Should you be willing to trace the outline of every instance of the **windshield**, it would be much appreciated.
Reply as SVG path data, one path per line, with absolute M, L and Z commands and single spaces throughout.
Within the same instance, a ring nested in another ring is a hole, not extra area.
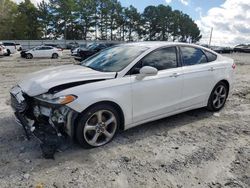
M 128 65 L 136 58 L 148 49 L 149 48 L 137 46 L 116 46 L 104 50 L 97 54 L 89 58 L 82 62 L 82 65 L 98 71 L 105 72 L 118 72 L 122 70 Z
M 90 45 L 86 48 L 90 50 L 97 48 L 95 47 L 98 47 L 98 44 L 95 43 Z

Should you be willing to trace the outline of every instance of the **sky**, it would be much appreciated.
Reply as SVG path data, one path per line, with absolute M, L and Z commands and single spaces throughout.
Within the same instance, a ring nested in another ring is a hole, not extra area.
M 240 43 L 250 43 L 250 0 L 119 0 L 123 6 L 127 6 L 132 5 L 137 8 L 141 12 L 143 12 L 144 8 L 150 5 L 156 5 L 162 4 L 171 6 L 174 10 L 177 9 L 189 15 L 196 22 L 200 29 L 203 37 L 200 42 L 208 45 L 211 28 L 213 28 L 213 32 L 211 44 L 216 45 L 233 46 Z M 40 2 L 42 0 L 30 0 L 34 3 Z M 19 2 L 23 0 L 13 0 Z

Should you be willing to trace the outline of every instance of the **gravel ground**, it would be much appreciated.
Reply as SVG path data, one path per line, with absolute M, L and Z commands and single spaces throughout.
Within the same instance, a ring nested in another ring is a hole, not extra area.
M 157 121 L 145 124 L 121 133 L 109 144 L 99 148 L 88 150 L 83 150 L 76 143 L 67 142 L 61 152 L 56 153 L 56 160 L 47 160 L 42 158 L 38 142 L 36 140 L 26 141 L 22 128 L 14 122 L 11 109 L 9 105 L 9 88 L 28 73 L 51 66 L 72 63 L 72 58 L 65 52 L 63 59 L 55 60 L 38 59 L 30 60 L 21 59 L 18 54 L 7 57 L 0 58 L 0 170 L 0 187 L 53 187 L 57 188 L 64 187 L 175 187 L 179 188 L 194 187 L 214 188 L 227 187 L 245 188 L 250 187 L 250 54 L 236 54 L 226 55 L 235 59 L 237 65 L 236 85 L 223 110 L 214 114 L 204 109 L 200 109 L 184 113 Z

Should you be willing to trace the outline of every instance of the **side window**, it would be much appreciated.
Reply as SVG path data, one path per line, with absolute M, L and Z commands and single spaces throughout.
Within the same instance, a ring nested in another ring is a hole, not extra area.
M 207 57 L 209 63 L 210 62 L 215 61 L 217 59 L 217 55 L 214 54 L 205 50 L 204 51 Z
M 150 66 L 155 67 L 158 71 L 172 68 L 176 68 L 177 66 L 177 61 L 176 48 L 174 47 L 167 47 L 169 48 L 165 48 L 157 50 L 153 52 L 152 52 L 141 60 L 142 64 L 142 66 Z
M 38 47 L 36 48 L 34 49 L 36 50 L 42 50 L 42 47 Z
M 194 65 L 198 64 L 207 63 L 207 59 L 205 55 L 202 50 L 196 48 L 190 47 L 181 47 L 182 56 L 183 62 L 183 66 L 187 66 Z
M 53 48 L 49 47 L 44 46 L 43 48 L 42 46 L 40 50 L 49 50 Z

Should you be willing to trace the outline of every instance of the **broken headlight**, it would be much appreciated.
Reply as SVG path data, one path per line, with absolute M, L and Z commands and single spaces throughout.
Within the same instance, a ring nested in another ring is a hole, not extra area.
M 55 104 L 60 104 L 62 105 L 70 103 L 77 99 L 77 96 L 73 95 L 68 95 L 57 97 L 53 96 L 55 95 L 49 94 L 43 94 L 41 95 L 40 95 L 36 97 L 37 99 L 48 103 Z

